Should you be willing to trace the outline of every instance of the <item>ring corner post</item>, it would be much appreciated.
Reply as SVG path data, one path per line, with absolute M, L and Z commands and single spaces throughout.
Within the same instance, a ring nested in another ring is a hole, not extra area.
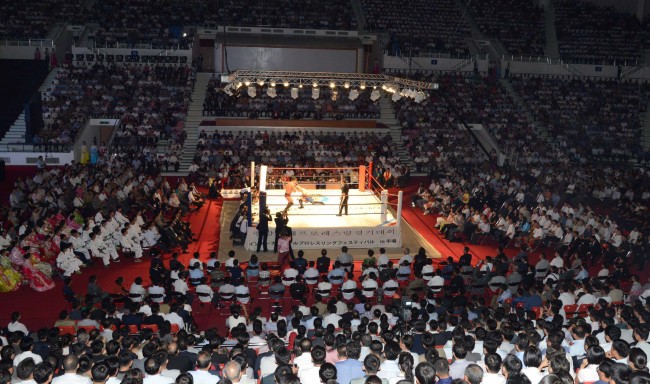
M 386 223 L 387 221 L 387 216 L 388 208 L 387 206 L 388 194 L 387 190 L 383 189 L 381 192 L 381 219 L 382 223 Z
M 366 167 L 365 165 L 361 165 L 359 166 L 358 177 L 358 188 L 360 192 L 365 192 L 366 190 L 366 177 L 367 179 L 366 171 Z
M 260 166 L 259 179 L 259 191 L 261 192 L 266 191 L 266 187 L 267 185 L 266 181 L 267 177 L 267 172 L 268 168 L 265 164 Z
M 400 190 L 398 193 L 398 199 L 396 215 L 398 216 L 396 218 L 397 222 L 397 226 L 401 226 L 402 214 L 403 193 L 404 192 Z

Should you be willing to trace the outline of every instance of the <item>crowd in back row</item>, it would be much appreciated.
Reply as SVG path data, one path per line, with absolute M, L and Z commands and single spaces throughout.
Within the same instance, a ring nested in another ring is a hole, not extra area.
M 245 6 L 235 1 L 222 1 L 217 8 L 205 0 L 180 1 L 176 0 L 164 0 L 153 7 L 146 1 L 112 0 L 80 6 L 75 1 L 40 1 L 1 4 L 0 11 L 5 17 L 0 25 L 0 37 L 25 40 L 46 38 L 56 23 L 64 22 L 72 25 L 97 24 L 88 35 L 89 42 L 104 47 L 114 47 L 119 43 L 131 47 L 143 43 L 156 48 L 187 48 L 191 45 L 197 26 L 243 26 L 345 30 L 358 30 L 357 17 L 350 2 L 342 0 L 331 0 L 324 5 L 311 0 L 303 0 L 294 9 L 283 0 L 247 2 Z M 432 53 L 466 56 L 469 52 L 467 41 L 471 36 L 469 17 L 473 20 L 484 37 L 500 39 L 511 55 L 538 56 L 545 54 L 544 11 L 527 1 L 523 4 L 491 0 L 476 2 L 468 2 L 461 7 L 452 0 L 412 1 L 399 5 L 387 0 L 376 1 L 362 1 L 361 6 L 366 25 L 361 28 L 373 32 L 389 34 L 386 50 L 390 55 L 405 56 Z M 555 2 L 556 28 L 561 58 L 601 64 L 621 63 L 627 61 L 632 64 L 641 58 L 641 50 L 649 30 L 647 22 L 642 25 L 634 15 L 620 12 L 610 7 L 599 7 L 588 2 L 564 0 Z
M 360 165 L 373 162 L 376 170 L 381 173 L 388 170 L 395 178 L 409 171 L 400 165 L 398 156 L 392 149 L 392 140 L 390 136 L 371 132 L 330 132 L 294 131 L 278 132 L 270 130 L 269 131 L 225 133 L 215 132 L 210 135 L 204 131 L 200 132 L 196 156 L 189 172 L 197 172 L 213 179 L 220 179 L 230 174 L 232 169 L 239 169 L 240 178 L 249 173 L 248 169 L 251 162 L 270 166 L 304 168 L 343 167 L 356 168 Z
M 73 142 L 79 130 L 83 128 L 89 118 L 112 118 L 119 119 L 121 123 L 114 140 L 116 147 L 155 145 L 160 137 L 170 140 L 171 144 L 182 144 L 184 136 L 184 122 L 195 79 L 194 71 L 187 66 L 155 65 L 142 64 L 129 65 L 89 63 L 81 66 L 65 66 L 58 70 L 57 76 L 52 86 L 42 93 L 44 128 L 35 140 L 35 145 L 43 145 L 46 150 L 58 150 Z

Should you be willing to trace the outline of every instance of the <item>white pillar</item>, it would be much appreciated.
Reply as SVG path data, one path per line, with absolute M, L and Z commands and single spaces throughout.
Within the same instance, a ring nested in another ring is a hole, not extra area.
M 403 192 L 403 191 L 400 190 L 398 193 L 397 214 L 396 212 L 397 218 L 396 216 L 397 224 L 399 226 L 401 225 L 402 213 Z
M 387 220 L 387 211 L 388 213 L 387 206 L 387 190 L 383 189 L 381 192 L 381 222 L 386 224 Z
M 260 168 L 260 175 L 259 190 L 262 191 L 266 191 L 266 184 L 267 170 L 267 166 L 265 165 L 261 165 Z
M 255 163 L 256 162 L 252 161 L 251 162 L 250 170 L 251 169 L 250 175 L 251 185 L 250 184 L 251 190 L 255 185 Z

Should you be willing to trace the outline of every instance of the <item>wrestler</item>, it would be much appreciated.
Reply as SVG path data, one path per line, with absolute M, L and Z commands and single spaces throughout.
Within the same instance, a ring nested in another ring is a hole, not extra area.
M 290 181 L 285 184 L 285 197 L 288 202 L 288 203 L 284 210 L 285 214 L 290 208 L 290 207 L 294 205 L 293 199 L 291 195 L 292 193 L 296 192 L 300 192 L 304 193 L 304 192 L 303 188 L 299 186 L 297 181 L 295 177 L 291 177 Z M 301 204 L 301 209 L 302 207 L 302 202 Z
M 320 195 L 309 195 L 303 191 L 302 197 L 299 200 L 300 204 L 301 204 L 300 208 L 303 208 L 303 201 L 305 201 L 313 205 L 324 205 L 327 199 L 328 198 Z

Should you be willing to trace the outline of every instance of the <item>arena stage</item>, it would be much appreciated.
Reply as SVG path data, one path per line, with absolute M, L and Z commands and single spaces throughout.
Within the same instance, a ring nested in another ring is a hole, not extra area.
M 348 215 L 337 216 L 340 207 L 341 195 L 340 191 L 331 189 L 306 190 L 311 202 L 303 200 L 304 208 L 300 208 L 299 200 L 302 196 L 301 192 L 292 194 L 294 204 L 288 211 L 289 224 L 293 233 L 293 248 L 301 249 L 339 248 L 343 246 L 350 248 L 401 247 L 402 243 L 401 228 L 395 216 L 380 200 L 372 191 L 367 190 L 362 192 L 357 189 L 350 189 L 348 203 Z M 287 201 L 284 195 L 284 190 L 267 190 L 266 204 L 270 209 L 272 217 L 286 207 Z M 245 248 L 250 251 L 256 251 L 258 234 L 257 228 L 249 228 L 245 244 Z M 275 223 L 271 222 L 269 226 L 269 244 L 275 239 Z M 259 218 L 259 204 L 253 204 L 253 222 L 257 222 Z

